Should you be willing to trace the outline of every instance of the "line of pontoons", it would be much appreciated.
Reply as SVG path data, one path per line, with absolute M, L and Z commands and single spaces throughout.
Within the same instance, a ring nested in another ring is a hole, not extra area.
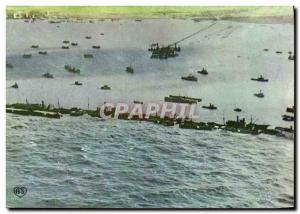
M 151 115 L 147 118 L 144 114 L 142 118 L 135 116 L 131 117 L 133 118 L 129 118 L 129 113 L 123 113 L 118 115 L 118 119 L 126 120 L 143 121 L 147 121 L 166 126 L 175 126 L 177 123 L 181 129 L 188 129 L 203 130 L 210 131 L 218 129 L 233 132 L 245 134 L 249 134 L 253 135 L 264 134 L 272 135 L 294 139 L 294 131 L 292 126 L 288 128 L 282 127 L 277 127 L 274 129 L 269 128 L 270 125 L 258 124 L 254 123 L 252 120 L 248 123 L 246 123 L 245 118 L 241 119 L 237 116 L 236 120 L 228 120 L 222 124 L 214 122 L 195 122 L 188 118 L 173 118 L 167 117 L 161 118 L 157 115 Z M 100 117 L 100 109 L 92 110 L 81 109 L 76 107 L 70 108 L 64 108 L 60 107 L 56 108 L 50 105 L 40 104 L 18 103 L 13 104 L 6 104 L 6 112 L 26 116 L 37 116 L 42 117 L 59 119 L 66 114 L 72 116 L 77 116 L 88 115 L 92 117 Z M 104 114 L 114 117 L 115 113 L 115 109 L 114 108 L 110 109 L 104 109 Z

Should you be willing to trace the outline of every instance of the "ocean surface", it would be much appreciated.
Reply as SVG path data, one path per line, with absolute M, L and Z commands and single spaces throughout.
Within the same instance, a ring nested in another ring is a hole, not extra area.
M 6 68 L 7 90 L 7 103 L 23 102 L 38 103 L 57 105 L 58 99 L 61 106 L 87 108 L 87 100 L 93 109 L 107 101 L 132 103 L 133 99 L 148 102 L 162 102 L 165 96 L 172 94 L 203 98 L 197 109 L 202 121 L 222 122 L 223 117 L 234 120 L 237 115 L 249 121 L 251 117 L 258 123 L 287 127 L 294 124 L 280 120 L 287 106 L 292 106 L 294 98 L 294 78 L 293 61 L 288 60 L 288 52 L 293 50 L 293 24 L 271 24 L 218 21 L 214 26 L 179 44 L 182 49 L 178 57 L 166 60 L 150 59 L 150 54 L 147 50 L 150 44 L 156 42 L 167 44 L 174 42 L 213 23 L 213 21 L 194 22 L 190 20 L 144 20 L 140 22 L 126 20 L 89 23 L 70 23 L 50 24 L 46 21 L 27 22 L 7 20 L 7 63 L 14 65 L 13 69 Z M 183 130 L 176 127 L 165 127 L 150 123 L 131 121 L 103 120 L 86 116 L 78 117 L 63 116 L 60 120 L 6 114 L 7 132 L 7 207 L 20 207 L 151 208 L 266 208 L 292 207 L 294 203 L 294 148 L 293 141 L 279 137 L 263 135 L 255 136 L 218 131 Z M 27 187 L 27 194 L 21 198 L 15 196 L 12 189 L 16 186 Z M 64 70 L 65 63 L 81 68 L 81 74 L 70 74 Z M 70 50 L 61 50 L 63 39 L 78 43 L 78 47 L 70 46 Z M 181 75 L 195 74 L 198 78 L 198 82 L 181 81 Z M 269 79 L 268 83 L 253 82 L 249 79 L 261 75 Z M 217 105 L 218 111 L 206 111 L 200 107 L 210 103 Z M 266 96 L 262 100 L 252 95 L 261 89 Z M 112 91 L 102 91 L 97 88 L 105 84 L 111 85 Z M 196 73 L 204 66 L 209 73 L 206 77 Z M 132 76 L 124 71 L 130 65 L 136 70 Z M 53 73 L 54 79 L 41 78 L 45 72 Z M 94 59 L 83 59 L 84 53 L 93 53 Z M 32 53 L 32 59 L 22 59 L 23 53 Z M 9 88 L 14 82 L 18 82 L 19 90 Z M 75 81 L 83 82 L 82 88 L 72 85 Z M 41 47 L 36 51 L 29 47 L 37 43 Z M 238 106 L 244 111 L 238 114 L 232 110 Z M 92 50 L 91 45 L 101 45 L 101 50 Z M 46 56 L 36 54 L 40 50 L 47 50 Z M 92 36 L 89 41 L 84 36 Z

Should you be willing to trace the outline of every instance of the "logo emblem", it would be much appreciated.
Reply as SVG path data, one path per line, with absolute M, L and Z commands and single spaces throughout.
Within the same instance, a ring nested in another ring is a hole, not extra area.
M 27 188 L 22 186 L 16 186 L 18 187 L 14 187 L 13 192 L 16 196 L 20 198 L 26 195 L 27 191 Z

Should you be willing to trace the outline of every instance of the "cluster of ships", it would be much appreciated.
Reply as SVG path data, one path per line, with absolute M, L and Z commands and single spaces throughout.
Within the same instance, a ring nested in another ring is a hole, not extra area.
M 234 122 L 230 120 L 221 124 L 213 122 L 208 123 L 200 122 L 194 122 L 187 118 L 178 120 L 177 118 L 160 118 L 156 116 L 152 116 L 149 118 L 133 118 L 133 120 L 141 120 L 150 121 L 168 126 L 174 126 L 175 124 L 179 124 L 179 128 L 190 129 L 205 130 L 222 129 L 234 132 L 254 134 L 258 134 L 262 133 L 283 136 L 290 136 L 294 132 L 292 128 L 277 127 L 274 129 L 268 129 L 268 125 L 263 125 L 255 124 L 252 120 L 248 123 L 246 123 L 244 118 L 242 119 L 237 118 Z M 42 116 L 53 118 L 60 118 L 64 114 L 69 114 L 72 116 L 79 116 L 84 114 L 88 114 L 91 116 L 98 116 L 97 109 L 96 111 L 90 110 L 84 110 L 76 108 L 67 109 L 50 107 L 50 105 L 46 107 L 44 104 L 27 104 L 17 104 L 7 105 L 7 112 L 25 115 Z M 176 43 L 165 46 L 154 43 L 150 45 L 148 50 L 151 54 L 151 59 L 167 59 L 173 57 L 177 57 L 181 49 Z M 185 96 L 171 95 L 164 97 L 165 102 L 196 104 L 202 101 L 202 99 Z M 71 47 L 79 46 L 77 42 L 71 42 L 65 39 L 62 43 L 61 49 L 67 50 Z M 68 72 L 77 74 L 81 73 L 80 69 L 74 66 L 68 64 L 63 67 Z M 188 81 L 197 82 L 199 78 L 191 74 L 180 78 L 184 81 Z M 261 75 L 260 76 L 251 78 L 251 81 L 264 82 L 268 82 L 269 80 Z M 294 115 L 283 114 L 281 118 L 285 121 L 294 121 Z M 202 108 L 210 110 L 218 110 L 217 106 L 211 103 L 208 105 L 203 105 Z M 30 47 L 33 49 L 39 49 L 38 54 L 43 55 L 48 55 L 47 51 L 39 50 L 40 46 L 35 44 Z M 205 76 L 209 74 L 206 68 L 200 69 L 197 73 Z M 125 71 L 130 74 L 134 74 L 134 70 L 131 65 L 126 67 Z M 265 96 L 261 90 L 253 95 L 258 98 L 262 98 Z M 45 78 L 54 79 L 53 75 L 48 72 L 42 75 Z M 111 90 L 110 85 L 103 85 L 98 89 L 105 90 Z M 89 53 L 84 53 L 83 58 L 93 58 L 93 54 Z M 294 107 L 288 107 L 286 112 L 294 114 Z M 81 86 L 84 84 L 76 80 L 73 85 L 77 86 Z M 28 59 L 32 57 L 32 54 L 24 54 L 23 58 Z M 294 56 L 290 51 L 288 60 L 294 60 Z M 91 49 L 101 49 L 100 45 L 93 45 Z M 15 83 L 10 87 L 16 89 L 20 87 Z M 242 112 L 241 108 L 234 108 L 234 112 Z M 6 67 L 12 69 L 13 65 L 7 62 Z M 143 101 L 134 101 L 134 104 L 143 104 Z M 126 119 L 126 115 L 120 115 L 120 119 Z M 85 39 L 92 39 L 92 36 L 85 36 Z M 276 54 L 281 54 L 283 53 L 277 50 Z M 264 51 L 269 51 L 268 49 L 264 49 Z M 99 35 L 104 35 L 104 32 Z

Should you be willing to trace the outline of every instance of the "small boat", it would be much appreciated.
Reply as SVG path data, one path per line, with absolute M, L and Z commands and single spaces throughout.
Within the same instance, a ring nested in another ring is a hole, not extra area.
M 202 106 L 202 108 L 212 110 L 217 110 L 217 107 L 210 103 L 209 106 Z
M 130 66 L 126 67 L 126 72 L 129 73 L 133 74 L 134 73 L 134 69 Z
M 100 46 L 92 46 L 93 49 L 100 49 Z
M 136 100 L 132 102 L 135 104 L 143 104 L 143 102 L 141 101 L 136 101 Z
M 282 115 L 282 120 L 287 121 L 289 122 L 294 121 L 294 116 L 286 115 Z
M 183 80 L 189 81 L 193 81 L 197 82 L 198 79 L 196 79 L 198 78 L 192 75 L 187 75 L 189 76 L 184 76 L 180 78 Z
M 198 73 L 205 75 L 209 74 L 208 73 L 206 69 L 204 69 L 203 67 L 201 71 L 198 71 Z
M 264 95 L 260 89 L 259 93 L 256 93 L 253 95 L 259 98 L 263 98 L 264 96 Z
M 294 60 L 294 55 L 292 55 L 290 54 L 288 58 L 290 60 Z
M 264 51 L 269 51 L 269 49 L 264 49 Z
M 78 43 L 76 43 L 72 42 L 71 45 L 74 46 L 78 46 Z
M 266 79 L 261 75 L 257 78 L 251 78 L 251 80 L 255 81 L 264 82 L 268 82 L 268 79 Z
M 46 78 L 54 78 L 53 75 L 48 72 L 42 75 L 42 76 Z
M 66 71 L 67 70 L 68 72 L 75 73 L 80 73 L 80 69 L 73 67 L 69 65 L 65 65 L 64 67 Z
M 31 48 L 35 48 L 33 49 L 39 48 L 39 45 L 32 45 Z
M 15 88 L 18 89 L 18 84 L 15 82 L 11 87 L 11 88 Z
M 282 54 L 282 51 L 276 51 L 277 54 Z
M 286 112 L 290 113 L 294 113 L 295 109 L 294 106 L 292 107 L 287 107 Z
M 64 40 L 63 43 L 65 44 L 69 44 L 69 41 L 68 40 Z
M 38 53 L 41 55 L 47 55 L 47 51 L 39 51 Z
M 239 108 L 235 108 L 234 111 L 237 112 L 241 112 L 243 110 Z
M 84 85 L 83 84 L 77 81 L 75 81 L 74 85 L 80 86 Z
M 32 54 L 25 54 L 24 53 L 23 58 L 31 58 L 32 56 Z
M 6 68 L 8 68 L 12 69 L 13 67 L 13 65 L 9 63 L 6 63 Z
M 65 49 L 69 49 L 69 46 L 63 46 L 60 48 Z
M 93 37 L 89 36 L 84 37 L 87 39 L 91 39 Z
M 100 89 L 103 90 L 110 90 L 111 88 L 107 85 L 102 86 Z
M 91 54 L 84 54 L 84 58 L 93 58 L 93 55 Z

